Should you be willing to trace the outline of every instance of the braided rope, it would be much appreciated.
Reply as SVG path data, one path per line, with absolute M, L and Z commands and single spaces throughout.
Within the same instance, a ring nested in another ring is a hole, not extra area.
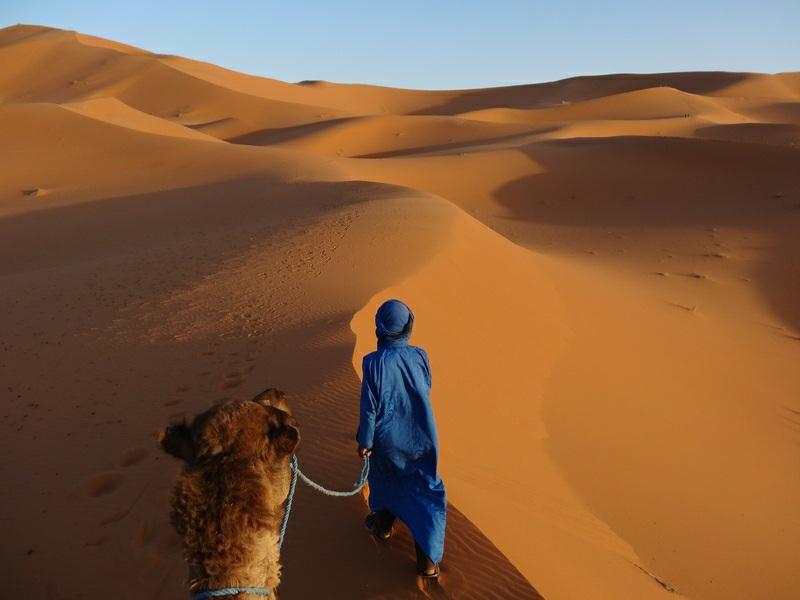
M 325 495 L 335 497 L 349 497 L 358 494 L 367 482 L 369 471 L 369 457 L 365 456 L 363 462 L 359 479 L 354 485 L 353 489 L 349 491 L 342 491 L 330 490 L 308 478 L 299 468 L 296 454 L 291 457 L 291 477 L 290 488 L 285 505 L 285 512 L 283 520 L 281 524 L 279 542 L 279 548 L 282 547 L 295 493 L 298 476 L 306 485 Z
M 328 489 L 313 481 L 304 474 L 298 467 L 296 458 L 294 458 L 293 463 L 298 475 L 303 482 L 317 491 L 325 495 L 336 497 L 349 497 L 358 494 L 366 484 L 369 472 L 369 457 L 365 456 L 358 481 L 355 482 L 354 487 L 351 491 L 337 491 Z
M 204 600 L 208 598 L 230 596 L 246 593 L 254 595 L 267 596 L 271 595 L 271 590 L 267 588 L 245 587 L 241 588 L 223 588 L 201 592 L 193 596 L 191 600 Z
M 284 516 L 281 524 L 279 536 L 279 550 L 281 549 L 283 544 L 294 497 L 296 488 L 298 467 L 297 466 L 297 459 L 295 455 L 292 455 L 291 462 L 291 476 L 289 492 L 284 506 L 285 508 Z

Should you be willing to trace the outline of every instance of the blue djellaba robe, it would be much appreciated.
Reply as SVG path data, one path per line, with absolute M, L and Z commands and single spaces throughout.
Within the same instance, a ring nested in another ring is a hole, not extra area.
M 369 481 L 369 507 L 374 512 L 388 510 L 406 524 L 420 548 L 434 563 L 440 563 L 443 554 L 446 517 L 446 497 L 443 482 L 437 473 L 438 443 L 435 421 L 430 402 L 431 372 L 428 357 L 424 350 L 408 344 L 414 320 L 412 311 L 401 301 L 389 300 L 382 305 L 376 315 L 376 335 L 378 339 L 378 349 L 364 357 L 360 407 L 360 422 L 356 437 L 360 446 L 371 449 Z

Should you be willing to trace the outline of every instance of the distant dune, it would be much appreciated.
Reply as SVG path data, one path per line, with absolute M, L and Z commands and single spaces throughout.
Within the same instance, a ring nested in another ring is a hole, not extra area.
M 178 540 L 167 522 L 167 495 L 178 466 L 156 450 L 153 434 L 171 419 L 193 414 L 223 397 L 248 397 L 271 385 L 286 390 L 302 428 L 301 460 L 306 472 L 332 486 L 347 488 L 358 473 L 354 444 L 361 356 L 374 345 L 373 311 L 386 297 L 402 297 L 416 310 L 415 342 L 429 350 L 450 509 L 447 546 L 440 586 L 417 588 L 408 533 L 378 548 L 362 530 L 363 499 L 332 500 L 301 489 L 289 528 L 280 598 L 465 598 L 793 600 L 800 583 L 800 73 L 681 73 L 608 75 L 502 88 L 428 92 L 325 82 L 285 83 L 64 30 L 21 24 L 0 30 L 0 271 L 2 438 L 3 596 L 27 598 L 162 598 L 185 598 L 185 569 Z

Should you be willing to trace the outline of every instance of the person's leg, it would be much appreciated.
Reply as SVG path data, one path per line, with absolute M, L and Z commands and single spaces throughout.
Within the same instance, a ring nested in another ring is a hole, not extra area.
M 419 545 L 415 542 L 417 569 L 418 574 L 424 577 L 434 578 L 439 576 L 439 566 L 430 559 L 424 552 Z
M 383 510 L 376 513 L 376 517 L 375 521 L 376 527 L 378 531 L 386 533 L 391 533 L 392 528 L 396 518 L 394 514 L 387 510 Z
M 381 510 L 369 514 L 365 520 L 365 525 L 378 539 L 385 540 L 391 536 L 393 524 L 396 518 L 394 514 L 387 510 Z

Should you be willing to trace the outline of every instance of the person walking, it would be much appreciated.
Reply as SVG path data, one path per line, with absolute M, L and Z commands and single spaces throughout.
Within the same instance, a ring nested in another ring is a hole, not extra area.
M 371 511 L 364 521 L 367 529 L 381 541 L 391 538 L 395 518 L 400 519 L 410 530 L 415 542 L 418 575 L 425 578 L 438 578 L 444 547 L 446 512 L 446 497 L 444 485 L 437 472 L 438 442 L 435 420 L 430 402 L 431 370 L 426 351 L 408 343 L 415 317 L 406 303 L 393 299 L 382 304 L 376 315 L 377 350 L 363 357 L 363 374 L 360 401 L 360 422 L 356 436 L 359 457 L 370 456 L 369 487 L 369 506 Z

